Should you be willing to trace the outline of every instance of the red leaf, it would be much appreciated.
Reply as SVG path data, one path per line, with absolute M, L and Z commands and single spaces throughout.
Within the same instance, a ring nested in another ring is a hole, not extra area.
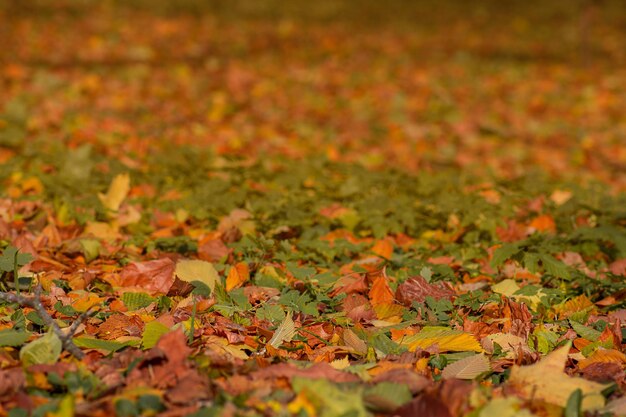
M 140 287 L 152 294 L 167 294 L 174 282 L 174 275 L 175 263 L 169 258 L 162 259 L 144 262 L 139 262 L 131 263 L 122 270 L 121 277 L 121 284 L 125 287 Z
M 335 369 L 326 362 L 319 362 L 305 369 L 298 368 L 294 365 L 287 363 L 279 363 L 260 370 L 253 373 L 253 379 L 261 378 L 265 379 L 270 378 L 290 378 L 297 377 L 313 379 L 328 379 L 337 382 L 355 382 L 360 381 L 359 377 L 355 375 Z
M 432 394 L 428 393 L 419 396 L 395 411 L 395 415 L 399 417 L 412 417 L 416 416 L 425 417 L 452 417 L 449 410 L 443 402 Z
M 413 301 L 424 302 L 427 296 L 430 296 L 436 299 L 443 299 L 441 298 L 451 299 L 456 295 L 455 291 L 446 283 L 441 283 L 429 284 L 422 276 L 416 276 L 410 278 L 399 286 L 396 292 L 396 298 L 402 303 L 408 306 L 410 306 Z
M 624 259 L 620 259 L 615 261 L 609 265 L 609 270 L 615 275 L 617 275 L 626 276 L 626 258 Z

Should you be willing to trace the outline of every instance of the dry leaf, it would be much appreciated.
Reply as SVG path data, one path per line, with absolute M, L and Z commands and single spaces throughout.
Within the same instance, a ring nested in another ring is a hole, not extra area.
M 213 293 L 216 283 L 220 281 L 218 273 L 210 262 L 199 260 L 181 260 L 176 263 L 175 275 L 181 280 L 187 282 L 199 281 L 206 285 Z
M 231 268 L 226 279 L 225 287 L 227 291 L 240 287 L 244 283 L 249 280 L 250 276 L 248 264 L 245 262 L 239 262 Z
M 348 328 L 344 328 L 343 335 L 344 344 L 348 347 L 354 350 L 355 352 L 363 354 L 367 353 L 367 349 L 368 347 L 366 343 L 362 339 L 357 336 L 355 332 Z
M 583 411 L 600 409 L 605 405 L 605 400 L 601 393 L 607 386 L 581 378 L 568 376 L 563 372 L 571 344 L 571 342 L 554 351 L 535 364 L 521 367 L 513 366 L 508 384 L 514 387 L 526 399 L 537 398 L 564 408 L 569 397 L 576 389 L 580 389 L 583 394 L 582 407 Z
M 111 211 L 117 211 L 130 190 L 130 178 L 129 174 L 125 173 L 116 176 L 112 181 L 106 194 L 99 193 L 98 197 L 104 206 Z
M 442 378 L 447 379 L 455 378 L 458 379 L 473 379 L 487 371 L 491 370 L 489 361 L 484 354 L 477 354 L 464 358 L 445 367 L 442 372 Z
M 451 351 L 467 351 L 484 352 L 481 346 L 472 334 L 443 327 L 425 327 L 422 331 L 412 336 L 405 338 L 401 344 L 408 346 L 409 351 L 414 351 L 419 348 L 426 349 L 434 345 L 437 346 L 440 352 Z
M 376 254 L 386 259 L 391 259 L 391 255 L 393 254 L 393 245 L 387 240 L 380 240 L 372 247 L 371 251 Z
M 375 306 L 385 304 L 392 304 L 394 301 L 394 295 L 391 289 L 385 276 L 380 276 L 375 279 L 369 292 L 369 297 L 372 305 Z
M 273 336 L 268 344 L 277 349 L 285 342 L 291 341 L 291 339 L 295 336 L 296 332 L 295 325 L 291 316 L 291 312 L 288 312 L 284 320 L 275 331 Z
M 407 306 L 411 305 L 413 301 L 423 303 L 428 295 L 438 300 L 443 298 L 451 299 L 456 295 L 454 290 L 446 284 L 439 282 L 435 284 L 430 284 L 422 276 L 416 276 L 410 278 L 399 286 L 396 292 L 396 296 L 399 301 Z
M 174 281 L 174 262 L 168 258 L 144 262 L 135 262 L 128 265 L 123 269 L 120 275 L 120 282 L 122 287 L 140 287 L 144 290 L 152 295 L 157 294 L 167 294 Z
M 613 363 L 622 364 L 626 363 L 626 355 L 619 351 L 614 349 L 610 349 L 598 348 L 592 355 L 585 359 L 581 360 L 578 364 L 580 369 L 584 369 L 589 366 L 595 363 Z

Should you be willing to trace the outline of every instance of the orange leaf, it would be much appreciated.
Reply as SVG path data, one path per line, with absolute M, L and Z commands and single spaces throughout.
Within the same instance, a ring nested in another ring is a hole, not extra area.
M 250 276 L 248 267 L 247 263 L 243 262 L 239 262 L 231 268 L 226 279 L 226 290 L 229 291 L 239 287 L 248 280 Z
M 143 262 L 134 262 L 125 266 L 120 275 L 121 280 L 120 284 L 124 287 L 140 287 L 152 295 L 159 294 L 167 294 L 174 281 L 174 274 L 175 264 L 170 258 L 161 259 Z
M 383 304 L 392 304 L 394 301 L 394 295 L 388 284 L 387 279 L 383 276 L 378 276 L 374 281 L 370 291 L 369 292 L 369 297 L 372 305 L 375 306 Z
M 391 259 L 391 258 L 393 251 L 393 245 L 387 240 L 380 240 L 376 242 L 376 244 L 372 247 L 371 251 L 376 254 L 386 259 Z
M 616 363 L 621 364 L 626 363 L 626 355 L 618 350 L 612 349 L 608 349 L 598 348 L 592 355 L 585 359 L 581 360 L 578 364 L 579 368 L 583 369 L 595 363 Z
M 533 219 L 529 225 L 529 227 L 535 230 L 540 232 L 544 232 L 555 233 L 556 231 L 556 225 L 554 219 L 549 215 L 545 214 L 537 217 Z

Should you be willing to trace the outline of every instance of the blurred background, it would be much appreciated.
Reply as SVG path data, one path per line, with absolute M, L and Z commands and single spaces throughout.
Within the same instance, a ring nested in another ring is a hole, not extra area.
M 428 1 L 322 0 L 317 2 L 265 0 L 197 1 L 134 0 L 120 1 L 50 0 L 0 0 L 0 104 L 5 125 L 22 131 L 27 140 L 53 139 L 73 148 L 88 142 L 129 163 L 166 144 L 198 144 L 216 153 L 252 159 L 275 154 L 302 159 L 319 152 L 331 159 L 357 162 L 373 169 L 391 167 L 414 171 L 435 171 L 448 168 L 511 177 L 536 169 L 576 181 L 601 180 L 622 191 L 626 184 L 626 7 L 621 0 L 523 1 Z M 14 135 L 0 134 L 0 146 L 10 149 Z

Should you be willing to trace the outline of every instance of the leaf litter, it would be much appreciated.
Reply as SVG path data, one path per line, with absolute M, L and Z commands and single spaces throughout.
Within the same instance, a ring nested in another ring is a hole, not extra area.
M 326 1 L 291 14 L 268 3 L 253 16 L 243 7 L 236 26 L 225 11 L 182 2 L 176 14 L 164 0 L 147 7 L 137 0 L 116 9 L 102 4 L 90 8 L 73 1 L 0 6 L 3 39 L 13 39 L 0 55 L 0 215 L 0 416 L 49 415 L 129 416 L 140 415 L 448 416 L 624 414 L 626 293 L 625 162 L 620 117 L 624 107 L 623 55 L 616 41 L 624 32 L 608 6 L 590 6 L 604 18 L 603 34 L 590 38 L 602 56 L 586 67 L 574 62 L 582 49 L 563 34 L 532 30 L 535 11 L 488 7 L 489 22 L 453 1 L 417 28 L 407 17 L 432 15 L 425 4 L 382 7 L 366 0 L 359 11 L 329 18 Z M 566 26 L 579 28 L 578 15 L 553 2 Z

